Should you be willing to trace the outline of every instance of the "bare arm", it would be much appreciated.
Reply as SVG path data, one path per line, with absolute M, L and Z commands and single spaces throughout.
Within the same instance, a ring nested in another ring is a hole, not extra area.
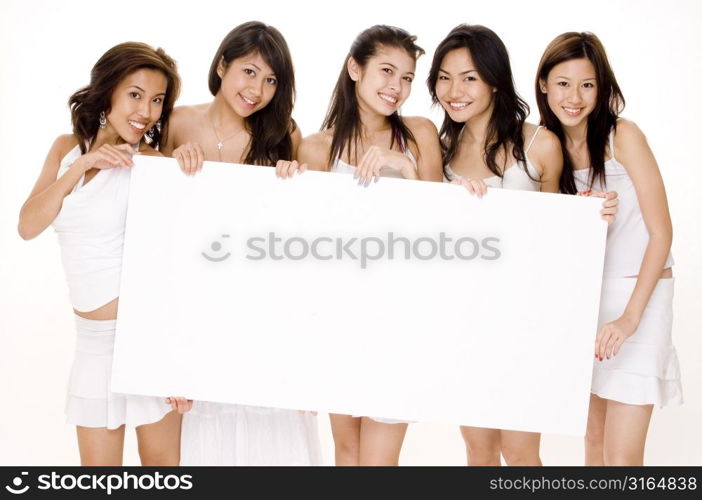
M 298 155 L 298 151 L 302 140 L 302 136 L 300 128 L 296 127 L 294 131 L 293 130 L 291 134 L 292 148 L 292 160 L 296 160 Z
M 672 240 L 672 226 L 664 184 L 656 161 L 644 135 L 634 123 L 621 120 L 618 124 L 615 145 L 616 156 L 625 167 L 633 182 L 645 224 L 649 234 L 649 240 L 641 266 L 636 286 L 624 314 L 630 315 L 638 323 L 661 274 L 670 251 Z
M 604 326 L 598 334 L 598 346 L 601 358 L 603 352 L 607 357 L 612 353 L 616 355 L 622 342 L 636 330 L 653 291 L 660 278 L 670 251 L 672 240 L 672 225 L 663 181 L 656 161 L 643 133 L 633 122 L 619 120 L 615 137 L 615 156 L 626 169 L 632 180 L 640 206 L 643 219 L 649 234 L 649 240 L 641 265 L 635 288 L 621 317 L 615 321 Z
M 328 163 L 330 148 L 330 140 L 321 132 L 303 138 L 297 151 L 297 161 L 301 164 L 306 164 L 309 170 L 324 171 L 329 171 Z
M 183 112 L 182 107 L 176 107 L 171 114 L 167 124 L 165 137 L 166 141 L 161 146 L 160 151 L 165 157 L 173 157 L 173 152 L 180 144 L 177 143 L 177 137 Z
M 426 118 L 420 117 L 412 117 L 406 119 L 408 125 L 414 136 L 417 143 L 417 151 L 413 151 L 417 159 L 417 172 L 420 180 L 439 182 L 443 182 L 443 170 L 441 149 L 438 132 L 433 122 Z
M 39 177 L 27 200 L 21 208 L 18 227 L 18 231 L 21 237 L 26 240 L 34 238 L 43 232 L 54 220 L 61 209 L 64 199 L 72 190 L 83 174 L 92 168 L 110 168 L 118 166 L 129 166 L 133 164 L 131 158 L 133 152 L 128 144 L 115 146 L 104 144 L 97 150 L 81 156 L 69 167 L 67 172 L 58 179 L 56 178 L 60 165 L 61 160 L 76 144 L 76 139 L 72 134 L 58 137 L 50 149 Z
M 536 139 L 530 150 L 530 158 L 541 174 L 541 192 L 559 193 L 559 184 L 563 166 L 563 160 L 560 142 L 555 134 L 545 129 L 540 130 Z

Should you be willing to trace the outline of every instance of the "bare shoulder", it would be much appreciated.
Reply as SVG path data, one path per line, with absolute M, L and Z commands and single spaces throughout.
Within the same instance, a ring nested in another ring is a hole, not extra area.
M 403 118 L 405 123 L 415 137 L 431 137 L 438 136 L 438 131 L 436 126 L 429 118 L 418 116 L 412 116 Z
M 174 108 L 169 119 L 172 124 L 176 124 L 191 121 L 195 119 L 202 119 L 207 108 L 208 104 L 201 104 L 197 105 L 186 105 L 178 106 Z
M 315 133 L 303 138 L 300 145 L 300 151 L 303 151 L 308 154 L 328 154 L 332 142 L 333 136 L 331 132 L 327 130 Z
M 634 173 L 638 177 L 638 172 L 647 175 L 654 172 L 658 175 L 658 167 L 653 153 L 644 134 L 638 126 L 630 120 L 618 119 L 614 135 L 614 150 L 613 155 L 620 164 L 624 167 L 635 182 Z
M 29 199 L 37 193 L 44 189 L 57 179 L 57 174 L 59 170 L 61 162 L 66 155 L 74 148 L 78 145 L 78 137 L 72 134 L 67 134 L 56 137 L 46 157 L 41 171 L 33 189 L 28 198 Z
M 51 148 L 51 152 L 57 155 L 60 160 L 69 152 L 78 145 L 78 138 L 73 134 L 65 134 L 57 137 L 54 142 Z
M 544 127 L 538 129 L 537 125 L 526 122 L 523 127 L 525 146 L 528 145 L 533 137 L 534 141 L 531 146 L 530 152 L 547 154 L 561 150 L 561 144 L 556 134 Z
M 310 170 L 327 170 L 333 135 L 330 131 L 326 130 L 308 136 L 303 139 L 298 150 L 297 155 L 298 160 L 302 163 L 307 163 Z
M 161 149 L 169 156 L 175 148 L 188 141 L 189 137 L 198 130 L 202 130 L 206 110 L 209 104 L 200 104 L 175 107 L 169 118 L 165 136 L 166 140 Z
M 639 146 L 642 142 L 646 142 L 645 136 L 639 127 L 633 121 L 619 118 L 617 121 L 614 134 L 615 150 L 620 150 L 629 146 Z
M 292 145 L 292 156 L 290 160 L 298 159 L 300 145 L 302 140 L 302 134 L 300 129 L 294 121 L 291 121 L 290 128 L 290 137 Z
M 302 140 L 302 133 L 299 127 L 295 124 L 291 123 L 291 127 L 295 128 L 291 128 L 290 135 L 292 140 L 294 144 L 299 144 Z

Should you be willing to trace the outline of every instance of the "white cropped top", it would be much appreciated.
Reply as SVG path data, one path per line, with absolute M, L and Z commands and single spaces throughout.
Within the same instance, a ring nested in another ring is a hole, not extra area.
M 577 190 L 616 191 L 619 199 L 618 211 L 615 220 L 608 228 L 604 268 L 604 278 L 618 278 L 636 276 L 640 273 L 640 268 L 649 240 L 649 235 L 642 216 L 634 185 L 624 166 L 615 159 L 613 132 L 609 136 L 609 145 L 611 158 L 605 162 L 605 185 L 597 178 L 590 188 L 590 177 L 592 169 L 578 169 L 573 172 Z M 666 260 L 665 269 L 675 264 L 670 252 Z
M 120 278 L 130 176 L 130 168 L 119 167 L 101 170 L 84 186 L 84 175 L 69 194 L 65 197 L 60 211 L 52 224 L 57 234 L 60 245 L 63 265 L 69 289 L 70 299 L 75 310 L 81 312 L 93 311 L 115 299 L 119 294 Z M 57 177 L 61 177 L 81 155 L 80 149 L 77 145 L 62 159 Z

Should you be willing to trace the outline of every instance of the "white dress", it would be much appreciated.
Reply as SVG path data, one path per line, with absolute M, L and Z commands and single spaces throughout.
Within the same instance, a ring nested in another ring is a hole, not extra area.
M 290 410 L 195 401 L 192 410 L 184 415 L 182 424 L 181 447 L 181 465 L 212 465 L 289 466 L 321 465 L 321 454 L 316 417 L 308 413 Z

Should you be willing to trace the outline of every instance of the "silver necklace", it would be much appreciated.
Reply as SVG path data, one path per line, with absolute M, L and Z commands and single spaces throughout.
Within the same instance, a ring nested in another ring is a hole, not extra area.
M 216 146 L 220 162 L 222 158 L 221 151 L 223 148 L 225 143 L 227 142 L 245 130 L 245 127 L 235 132 L 224 139 L 220 139 L 217 129 L 211 116 L 208 115 L 209 119 L 218 142 L 217 142 Z

